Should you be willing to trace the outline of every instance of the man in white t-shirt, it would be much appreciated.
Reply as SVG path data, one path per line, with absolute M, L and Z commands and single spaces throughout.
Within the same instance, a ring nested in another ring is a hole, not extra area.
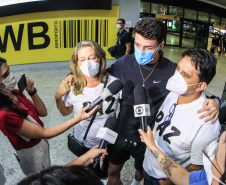
M 189 171 L 199 170 L 203 168 L 202 151 L 208 142 L 219 136 L 220 130 L 220 125 L 218 120 L 213 124 L 210 122 L 205 123 L 205 121 L 200 119 L 197 111 L 202 108 L 203 104 L 206 99 L 206 95 L 203 91 L 214 77 L 216 72 L 216 60 L 212 54 L 206 50 L 199 48 L 193 48 L 195 49 L 190 49 L 182 53 L 182 59 L 178 64 L 175 74 L 168 80 L 166 88 L 171 91 L 166 98 L 161 107 L 156 117 L 155 124 L 153 131 L 155 142 L 164 153 L 187 169 Z M 150 151 L 146 148 L 144 163 L 143 161 L 144 175 L 144 185 L 152 185 L 165 184 L 169 185 L 172 184 L 154 158 L 159 154 L 154 151 Z M 174 167 L 171 163 L 164 162 L 165 169 L 169 171 Z

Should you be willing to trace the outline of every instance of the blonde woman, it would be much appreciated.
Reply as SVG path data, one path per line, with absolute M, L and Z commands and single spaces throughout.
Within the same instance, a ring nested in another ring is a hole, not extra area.
M 65 116 L 70 114 L 73 112 L 75 117 L 77 114 L 79 109 L 82 108 L 85 102 L 92 102 L 99 97 L 103 89 L 106 78 L 107 80 L 107 86 L 117 78 L 107 74 L 105 70 L 106 64 L 106 55 L 104 51 L 96 42 L 86 40 L 81 42 L 76 45 L 72 54 L 70 68 L 73 74 L 73 79 L 72 84 L 73 85 L 69 86 L 66 80 L 61 83 L 56 92 L 55 97 L 57 106 L 62 115 Z M 114 95 L 114 102 L 112 106 L 110 104 L 112 103 L 104 101 L 102 105 L 100 105 L 101 109 L 99 110 L 93 123 L 89 131 L 86 139 L 84 145 L 88 149 L 89 149 L 96 145 L 98 145 L 101 140 L 95 137 L 100 127 L 104 126 L 106 119 L 111 116 L 114 116 L 117 108 L 117 104 L 119 96 L 119 92 L 118 94 Z M 84 120 L 74 127 L 74 137 L 80 142 L 82 142 L 85 133 L 90 122 L 90 119 Z

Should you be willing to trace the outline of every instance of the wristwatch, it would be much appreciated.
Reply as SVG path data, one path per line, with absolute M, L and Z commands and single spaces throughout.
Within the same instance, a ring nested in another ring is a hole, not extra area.
M 37 89 L 35 87 L 34 90 L 35 91 L 29 92 L 27 93 L 31 96 L 33 96 L 37 93 Z

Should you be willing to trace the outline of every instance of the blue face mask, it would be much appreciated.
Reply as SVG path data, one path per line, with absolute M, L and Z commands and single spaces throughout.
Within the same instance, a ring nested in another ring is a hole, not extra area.
M 135 46 L 134 45 L 135 50 L 134 54 L 136 59 L 138 63 L 138 64 L 143 65 L 145 65 L 152 61 L 153 61 L 153 56 L 156 52 L 158 49 L 160 45 L 159 45 L 157 49 L 155 49 L 157 50 L 152 52 L 150 51 L 141 51 Z

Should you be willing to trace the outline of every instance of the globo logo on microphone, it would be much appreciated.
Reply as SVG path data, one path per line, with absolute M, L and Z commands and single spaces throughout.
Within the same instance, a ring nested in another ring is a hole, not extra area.
M 110 129 L 106 127 L 101 127 L 98 132 L 96 136 L 96 137 L 104 140 L 110 143 L 110 144 L 114 144 L 117 138 L 118 134 Z
M 150 110 L 150 105 L 148 104 L 141 104 L 139 105 L 134 105 L 134 115 L 135 117 L 150 116 L 151 115 Z
M 138 108 L 137 106 L 135 110 L 136 114 L 141 115 L 143 114 L 144 110 L 142 106 L 138 106 Z

